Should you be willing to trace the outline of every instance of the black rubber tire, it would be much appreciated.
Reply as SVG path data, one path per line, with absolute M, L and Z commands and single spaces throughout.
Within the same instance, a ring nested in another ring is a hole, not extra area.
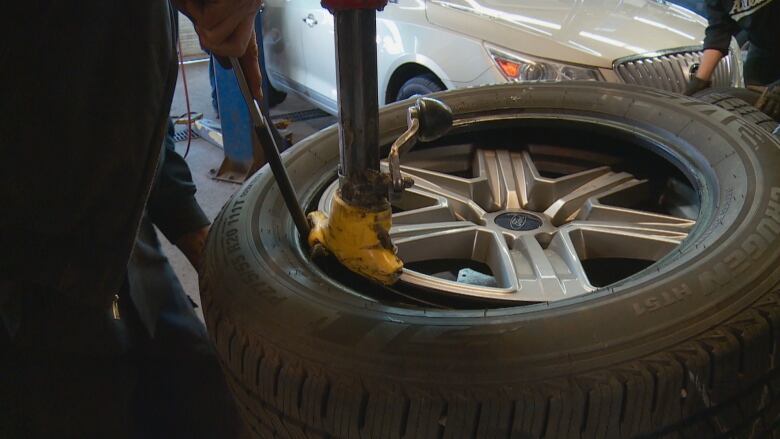
M 418 95 L 422 96 L 441 91 L 446 89 L 439 79 L 431 73 L 416 76 L 409 79 L 401 86 L 396 96 L 396 101 L 401 101 Z
M 619 284 L 582 297 L 553 303 L 493 310 L 416 310 L 383 305 L 326 276 L 304 253 L 268 166 L 253 176 L 228 202 L 216 220 L 208 240 L 201 286 L 207 325 L 240 408 L 258 438 L 467 438 L 780 437 L 780 244 L 780 143 L 762 129 L 720 108 L 679 95 L 646 88 L 593 83 L 546 84 L 542 83 L 464 89 L 438 94 L 458 115 L 507 111 L 592 118 L 639 135 L 657 136 L 669 150 L 695 164 L 708 190 L 702 192 L 702 204 L 709 206 L 693 234 L 644 282 Z M 301 199 L 309 204 L 334 177 L 338 159 L 338 130 L 334 126 L 303 140 L 284 154 L 284 162 Z M 386 146 L 406 128 L 406 105 L 399 103 L 380 110 L 380 141 Z
M 706 89 L 694 95 L 694 97 L 708 103 L 713 104 L 730 111 L 756 124 L 769 132 L 773 132 L 778 126 L 778 122 L 759 110 L 754 106 L 760 95 L 760 93 L 748 89 L 740 88 L 713 88 Z
M 268 97 L 269 108 L 272 108 L 280 104 L 286 100 L 287 93 L 280 91 L 276 89 L 269 83 L 267 88 L 269 96 Z
M 281 91 L 273 87 L 269 79 L 269 75 L 266 66 L 265 59 L 260 64 L 261 68 L 262 84 L 263 90 L 267 95 L 266 97 L 269 109 L 283 103 L 287 96 L 287 93 Z M 265 57 L 265 49 L 264 47 L 261 56 Z
M 735 87 L 712 87 L 699 91 L 693 96 L 711 103 L 706 96 L 713 95 L 727 95 L 727 96 L 739 99 L 750 105 L 755 105 L 760 96 L 759 92 L 747 88 Z

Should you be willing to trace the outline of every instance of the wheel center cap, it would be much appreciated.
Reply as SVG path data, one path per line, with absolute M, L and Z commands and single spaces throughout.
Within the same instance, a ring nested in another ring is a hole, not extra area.
M 494 218 L 495 223 L 502 228 L 514 231 L 530 231 L 540 228 L 543 224 L 542 219 L 529 213 L 523 212 L 507 212 L 499 215 Z

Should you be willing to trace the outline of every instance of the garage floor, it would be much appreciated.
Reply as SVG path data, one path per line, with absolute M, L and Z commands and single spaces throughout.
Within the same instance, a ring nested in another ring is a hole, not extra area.
M 219 167 L 224 156 L 221 149 L 202 139 L 194 139 L 186 159 L 192 172 L 194 181 L 197 186 L 197 199 L 208 216 L 212 219 L 217 215 L 225 202 L 234 191 L 238 189 L 239 185 L 215 180 L 211 178 L 210 171 Z M 185 65 L 185 69 L 189 93 L 191 111 L 202 112 L 205 118 L 215 120 L 217 116 L 211 105 L 210 86 L 208 76 L 208 62 Z M 169 258 L 187 293 L 199 306 L 200 302 L 197 274 L 177 248 L 168 242 L 160 235 L 165 251 Z M 293 123 L 290 127 L 295 142 L 335 122 L 335 117 L 324 117 Z M 287 100 L 270 111 L 272 115 L 312 109 L 310 105 L 293 95 L 288 95 Z M 175 117 L 187 112 L 181 71 L 170 114 Z M 176 142 L 176 151 L 183 155 L 188 141 Z M 197 308 L 198 315 L 203 319 L 202 310 Z M 184 126 L 177 126 L 178 131 Z

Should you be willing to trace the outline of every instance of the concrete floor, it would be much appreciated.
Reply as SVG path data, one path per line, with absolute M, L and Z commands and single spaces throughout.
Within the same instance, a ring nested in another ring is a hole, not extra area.
M 212 179 L 210 170 L 219 168 L 224 155 L 221 149 L 202 139 L 193 139 L 186 159 L 192 172 L 197 189 L 196 198 L 208 216 L 213 220 L 231 194 L 238 189 L 240 185 Z M 208 62 L 184 65 L 189 94 L 191 111 L 202 112 L 205 118 L 215 120 L 217 116 L 211 105 L 211 91 L 208 76 Z M 158 233 L 163 243 L 164 250 L 189 296 L 200 306 L 197 274 L 179 250 Z M 290 127 L 294 143 L 336 121 L 332 116 L 293 123 Z M 310 105 L 294 95 L 289 95 L 284 102 L 271 110 L 271 115 L 287 113 L 311 109 Z M 186 104 L 181 71 L 170 114 L 175 117 L 186 113 Z M 184 155 L 187 141 L 175 143 L 177 152 Z M 200 307 L 196 310 L 202 319 L 202 311 Z

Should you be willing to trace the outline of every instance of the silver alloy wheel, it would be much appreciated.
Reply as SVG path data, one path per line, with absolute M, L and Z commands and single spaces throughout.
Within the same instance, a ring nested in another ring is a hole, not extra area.
M 583 266 L 583 260 L 602 258 L 623 258 L 656 262 L 679 245 L 696 223 L 693 219 L 604 204 L 602 199 L 630 199 L 640 194 L 648 183 L 626 172 L 615 172 L 607 165 L 570 173 L 560 168 L 554 177 L 543 176 L 529 151 L 477 149 L 470 145 L 456 145 L 410 152 L 403 159 L 402 173 L 414 179 L 415 185 L 392 203 L 395 210 L 391 235 L 401 258 L 408 266 L 421 261 L 444 260 L 467 260 L 486 265 L 492 273 L 488 274 L 467 268 L 459 269 L 457 279 L 448 279 L 405 268 L 400 282 L 446 294 L 456 294 L 494 300 L 518 302 L 541 302 L 561 300 L 596 290 Z M 318 208 L 327 211 L 338 184 L 334 182 L 323 194 Z M 572 150 L 553 148 L 546 153 L 570 157 Z M 565 164 L 547 162 L 546 166 L 565 168 Z

